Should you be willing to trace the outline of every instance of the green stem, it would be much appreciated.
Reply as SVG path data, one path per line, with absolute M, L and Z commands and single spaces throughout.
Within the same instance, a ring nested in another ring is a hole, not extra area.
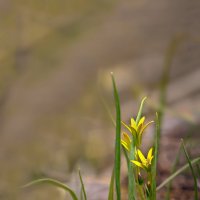
M 128 199 L 131 200 L 135 200 L 136 194 L 135 196 L 136 192 L 135 175 L 134 169 L 135 169 L 132 163 L 129 160 L 128 173 Z M 135 147 L 134 140 L 132 140 L 130 152 L 130 160 L 134 160 L 135 158 Z

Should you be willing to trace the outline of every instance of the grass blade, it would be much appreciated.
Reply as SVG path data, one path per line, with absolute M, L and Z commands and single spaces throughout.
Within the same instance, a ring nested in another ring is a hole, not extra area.
M 197 200 L 198 200 L 198 191 L 197 180 L 193 167 L 189 156 L 185 146 L 184 143 L 183 139 L 181 139 L 181 143 L 186 157 L 191 171 L 193 176 L 194 182 L 195 195 L 194 199 Z
M 127 166 L 128 169 L 129 162 L 129 158 L 126 150 L 122 145 L 123 152 L 126 160 Z
M 159 105 L 159 109 L 160 123 L 161 121 L 160 125 L 162 128 L 162 121 L 166 105 L 167 95 L 167 89 L 169 82 L 170 76 L 170 72 L 172 64 L 174 58 L 178 48 L 183 41 L 184 41 L 185 37 L 184 35 L 176 35 L 171 41 L 166 51 L 165 59 L 164 62 L 164 66 L 162 75 L 160 85 L 160 96 Z
M 157 170 L 158 154 L 158 149 L 160 138 L 160 126 L 159 122 L 160 122 L 158 113 L 156 113 L 156 127 L 154 143 L 154 158 L 152 164 L 152 180 L 151 193 L 152 191 L 151 197 L 152 195 L 152 200 L 156 200 L 156 178 Z
M 109 189 L 108 200 L 114 200 L 114 178 L 115 172 L 114 174 L 114 169 L 113 169 L 110 181 Z
M 180 147 L 182 146 L 179 146 L 179 148 L 174 162 L 171 170 L 171 174 L 175 172 L 179 159 L 181 152 L 181 148 Z M 166 196 L 165 195 L 165 200 L 170 200 L 170 194 L 172 182 L 172 180 L 168 183 L 167 187 Z
M 186 164 L 170 176 L 164 181 L 156 188 L 157 192 L 159 190 L 166 185 L 177 176 L 183 172 L 191 166 L 188 164 Z M 191 162 L 191 165 L 193 165 L 199 162 L 200 162 L 200 157 L 199 157 L 195 159 L 194 158 Z
M 100 98 L 105 109 L 108 115 L 108 116 L 111 120 L 114 126 L 116 126 L 116 123 L 114 118 L 108 105 L 108 104 L 102 95 L 100 95 Z
M 81 184 L 81 193 L 83 193 L 84 199 L 85 200 L 87 200 L 87 196 L 86 193 L 85 188 L 81 174 L 80 168 L 79 170 L 79 177 Z
M 42 178 L 44 179 L 39 179 L 31 182 L 23 186 L 23 188 L 29 187 L 34 185 L 43 184 L 49 184 L 60 188 L 63 189 L 70 194 L 73 200 L 78 200 L 78 199 L 74 191 L 71 189 L 65 184 L 59 181 L 53 179 L 47 178 Z
M 196 165 L 197 169 L 197 171 L 200 179 L 200 168 L 199 164 Z
M 147 98 L 148 97 L 144 97 L 141 102 L 139 110 L 137 116 L 136 121 L 136 123 L 137 125 L 142 115 L 143 106 L 145 101 Z
M 116 84 L 114 78 L 113 73 L 111 73 L 112 79 L 113 88 L 114 92 L 115 105 L 116 109 L 116 130 L 115 147 L 115 162 L 114 169 L 115 177 L 117 200 L 119 200 L 121 199 L 120 182 L 120 176 L 121 158 L 121 117 L 120 106 L 120 102 L 118 92 L 116 86 Z

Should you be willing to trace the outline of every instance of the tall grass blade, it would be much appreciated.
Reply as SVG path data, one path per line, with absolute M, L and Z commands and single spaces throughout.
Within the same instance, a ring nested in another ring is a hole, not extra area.
M 185 146 L 184 143 L 183 139 L 181 139 L 181 143 L 186 157 L 191 171 L 193 176 L 194 182 L 195 195 L 194 198 L 196 200 L 198 200 L 198 191 L 197 180 L 194 169 L 193 168 L 191 161 Z
M 179 146 L 178 153 L 177 151 L 176 157 L 171 170 L 171 174 L 173 174 L 175 172 L 176 168 L 177 167 L 181 152 L 181 146 Z M 170 195 L 172 183 L 172 179 L 167 185 L 167 189 L 166 193 L 165 200 L 170 200 Z
M 184 37 L 183 35 L 176 35 L 172 40 L 169 45 L 166 51 L 165 59 L 164 62 L 164 66 L 161 79 L 159 93 L 160 91 L 159 104 L 158 112 L 159 118 L 159 134 L 161 131 L 163 120 L 163 118 L 165 111 L 167 101 L 167 88 L 169 83 L 170 77 L 170 72 L 173 60 L 178 48 L 182 41 L 183 41 Z M 158 152 L 159 150 L 160 142 L 160 138 L 158 141 Z
M 183 172 L 191 166 L 189 164 L 185 164 L 185 165 L 171 175 L 164 181 L 158 186 L 156 190 L 158 191 L 165 186 L 172 180 L 177 176 Z M 196 157 L 198 158 L 192 160 L 191 163 L 191 165 L 193 165 L 199 162 L 200 162 L 200 157 Z
M 157 170 L 158 154 L 158 148 L 160 137 L 160 131 L 159 116 L 157 112 L 156 115 L 156 127 L 154 143 L 154 158 L 152 164 L 152 169 L 151 167 L 152 173 L 152 184 L 151 189 L 152 195 L 151 193 L 152 199 L 152 200 L 156 200 L 156 178 Z
M 197 165 L 196 165 L 199 178 L 200 178 L 200 167 L 198 163 Z
M 113 169 L 110 181 L 109 188 L 108 200 L 114 200 L 114 175 L 115 177 L 114 169 Z
M 78 200 L 78 198 L 73 190 L 65 184 L 59 181 L 53 179 L 47 178 L 42 178 L 44 179 L 39 179 L 31 182 L 23 186 L 23 188 L 29 187 L 34 185 L 43 184 L 49 184 L 57 187 L 63 189 L 70 194 L 73 200 Z
M 115 147 L 115 160 L 114 171 L 115 175 L 116 191 L 117 200 L 119 200 L 121 199 L 120 182 L 120 176 L 121 158 L 121 119 L 120 102 L 119 97 L 115 81 L 113 74 L 114 73 L 111 73 L 112 79 L 113 88 L 114 92 L 115 105 L 116 109 L 116 130 Z
M 84 184 L 83 181 L 80 169 L 79 170 L 79 177 L 81 184 L 81 193 L 83 193 L 84 199 L 85 200 L 87 200 L 87 197 Z
M 171 68 L 174 57 L 177 51 L 177 49 L 181 43 L 185 38 L 184 39 L 184 35 L 176 35 L 172 40 L 169 45 L 166 52 L 164 63 L 164 67 L 161 79 L 160 88 L 159 112 L 158 112 L 160 117 L 160 121 L 162 122 L 162 120 L 164 112 L 166 106 L 167 94 L 167 88 L 169 83 L 170 73 Z M 162 128 L 162 124 L 161 122 L 160 125 Z

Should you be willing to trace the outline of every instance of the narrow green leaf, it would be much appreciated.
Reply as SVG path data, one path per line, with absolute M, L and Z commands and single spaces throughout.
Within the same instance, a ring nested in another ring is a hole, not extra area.
M 158 149 L 160 137 L 160 131 L 159 116 L 157 112 L 156 114 L 156 129 L 155 133 L 154 146 L 154 156 L 152 164 L 152 165 L 151 171 L 152 169 L 151 177 L 152 175 L 151 181 L 152 179 L 151 192 L 152 200 L 156 200 L 156 179 L 157 171 L 158 155 Z
M 173 60 L 177 51 L 178 48 L 183 41 L 184 41 L 185 37 L 184 35 L 176 35 L 171 41 L 166 51 L 165 57 L 163 70 L 160 85 L 160 91 L 159 110 L 158 112 L 160 117 L 160 125 L 162 128 L 162 120 L 163 118 L 166 105 L 167 95 L 167 88 L 169 83 L 170 77 L 170 71 L 172 66 Z
M 183 139 L 181 139 L 181 143 L 186 157 L 191 171 L 193 176 L 194 182 L 195 195 L 194 198 L 196 200 L 198 200 L 198 191 L 197 180 L 194 169 L 193 168 L 191 161 L 185 146 L 184 143 Z
M 129 156 L 128 158 L 127 150 L 122 146 L 123 152 L 126 160 L 127 166 L 128 169 L 129 161 Z
M 134 170 L 135 168 L 132 163 L 132 162 L 129 161 L 128 168 L 128 199 L 131 200 L 135 200 L 136 196 L 136 187 L 135 174 Z M 134 140 L 132 140 L 131 145 L 130 153 L 129 158 L 130 156 L 130 160 L 134 160 L 135 158 L 135 145 Z
M 137 125 L 142 115 L 143 106 L 145 101 L 147 98 L 148 97 L 144 97 L 141 102 L 139 110 L 137 116 L 136 121 L 136 123 Z
M 108 200 L 114 200 L 114 175 L 115 177 L 114 169 L 113 169 L 110 181 L 109 189 Z
M 114 118 L 108 105 L 108 104 L 102 95 L 100 95 L 100 98 L 103 104 L 103 106 L 104 106 L 106 111 L 114 126 L 116 126 L 116 123 Z
M 181 152 L 181 148 L 180 147 L 182 146 L 179 146 L 178 153 L 177 151 L 176 157 L 171 170 L 171 174 L 174 173 L 178 164 L 179 159 Z M 166 193 L 165 200 L 170 200 L 170 194 L 172 182 L 172 179 L 167 185 L 167 189 Z
M 59 181 L 53 179 L 47 178 L 42 178 L 44 179 L 39 179 L 31 182 L 23 186 L 23 188 L 29 187 L 34 185 L 43 184 L 49 184 L 60 188 L 65 190 L 65 191 L 69 192 L 69 193 L 71 196 L 73 200 L 78 200 L 78 199 L 74 191 L 71 189 L 65 184 Z
M 185 165 L 175 172 L 164 181 L 158 186 L 156 190 L 158 191 L 159 190 L 166 185 L 177 176 L 183 172 L 191 166 L 189 164 L 185 164 Z M 199 162 L 200 162 L 200 157 L 199 157 L 195 159 L 194 158 L 191 162 L 191 165 L 193 165 Z
M 115 168 L 114 170 L 115 174 L 116 192 L 117 200 L 119 200 L 121 199 L 120 182 L 120 177 L 121 159 L 121 117 L 120 106 L 120 102 L 118 93 L 116 85 L 114 78 L 113 73 L 111 73 L 112 79 L 113 88 L 114 92 L 115 105 L 116 109 L 116 130 L 115 147 Z
M 79 171 L 79 177 L 81 184 L 81 192 L 83 193 L 84 199 L 85 200 L 87 200 L 87 197 L 84 185 L 83 180 L 82 178 L 80 168 Z
M 199 164 L 196 165 L 197 169 L 197 171 L 200 179 L 200 168 Z

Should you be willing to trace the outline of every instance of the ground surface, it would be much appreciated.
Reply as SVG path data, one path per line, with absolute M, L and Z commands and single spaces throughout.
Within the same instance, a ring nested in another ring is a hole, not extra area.
M 104 173 L 108 173 L 112 166 L 114 130 L 100 99 L 98 89 L 100 85 L 106 99 L 113 110 L 112 90 L 110 86 L 109 72 L 114 71 L 120 93 L 122 108 L 122 118 L 126 121 L 131 116 L 135 114 L 139 100 L 144 94 L 149 96 L 148 107 L 155 107 L 158 97 L 158 87 L 163 69 L 166 50 L 173 38 L 180 40 L 172 66 L 168 90 L 166 116 L 163 127 L 163 133 L 167 139 L 162 146 L 165 155 L 161 157 L 161 172 L 165 177 L 169 168 L 165 169 L 162 163 L 171 163 L 172 157 L 166 155 L 178 147 L 179 139 L 188 131 L 180 130 L 177 137 L 173 136 L 174 130 L 186 126 L 186 130 L 193 124 L 199 123 L 200 109 L 199 81 L 200 73 L 200 41 L 199 37 L 200 25 L 200 3 L 196 0 L 191 1 L 181 0 L 167 1 L 163 0 L 147 1 L 126 1 L 92 2 L 88 0 L 85 6 L 78 6 L 71 3 L 65 6 L 53 5 L 52 1 L 45 7 L 32 1 L 28 3 L 12 3 L 8 1 L 1 1 L 1 22 L 2 28 L 0 57 L 1 61 L 1 94 L 0 121 L 1 125 L 0 148 L 1 172 L 0 191 L 1 199 L 13 199 L 13 195 L 9 192 L 8 187 L 13 188 L 37 177 L 50 176 L 67 180 L 75 166 L 81 165 L 88 176 L 92 174 L 100 180 L 104 180 Z M 36 190 L 23 194 L 19 199 L 36 199 L 54 198 L 53 193 L 49 198 L 49 189 L 44 188 L 37 193 Z M 101 190 L 90 199 L 104 199 L 98 195 L 105 195 Z M 181 195 L 187 194 L 185 185 L 179 190 Z M 193 155 L 200 152 L 198 148 Z M 154 118 L 151 114 L 148 118 Z M 165 145 L 170 146 L 165 149 Z M 179 194 L 175 189 L 175 194 Z

